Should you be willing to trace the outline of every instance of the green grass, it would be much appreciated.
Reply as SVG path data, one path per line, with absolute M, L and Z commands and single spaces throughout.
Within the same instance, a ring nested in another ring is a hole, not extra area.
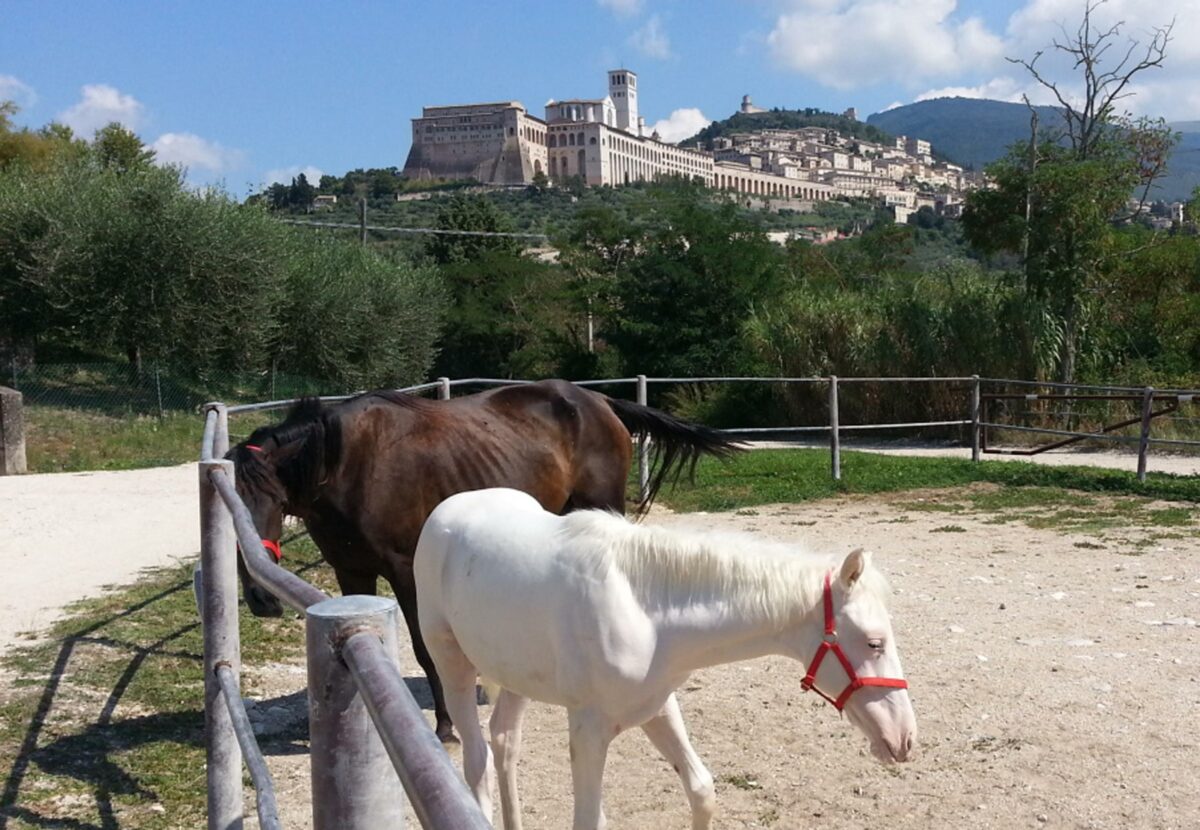
M 46 642 L 13 651 L 3 662 L 16 679 L 0 700 L 0 771 L 4 780 L 0 817 L 14 827 L 126 826 L 152 829 L 203 826 L 205 792 L 202 687 L 202 638 L 193 596 L 191 566 L 162 570 L 131 587 L 75 606 L 67 619 L 55 626 Z M 271 662 L 302 659 L 304 637 L 303 622 L 292 613 L 280 619 L 259 620 L 243 609 L 240 622 L 243 663 L 249 669 Z M 308 579 L 329 586 L 329 569 L 310 570 L 320 559 L 310 542 L 303 540 L 288 546 L 286 561 Z M 253 694 L 252 683 L 242 687 Z
M 842 455 L 842 481 L 832 481 L 827 451 L 786 449 L 746 452 L 725 463 L 703 458 L 697 466 L 694 482 L 681 481 L 675 489 L 666 488 L 659 498 L 663 503 L 678 511 L 726 511 L 773 503 L 794 503 L 846 494 L 869 494 L 910 490 L 953 488 L 985 481 L 1005 488 L 993 494 L 981 494 L 977 509 L 994 510 L 1027 506 L 1045 507 L 1050 499 L 1063 506 L 1087 506 L 1090 494 L 1131 495 L 1167 501 L 1200 502 L 1200 477 L 1151 473 L 1143 484 L 1132 473 L 1089 467 L 1054 467 L 1006 461 L 972 462 L 964 459 L 918 458 L 845 451 Z M 931 503 L 922 509 L 955 511 L 954 507 Z M 1075 492 L 1048 494 L 1046 488 Z M 1178 508 L 1186 514 L 1191 508 Z
M 161 419 L 153 416 L 115 416 L 76 409 L 35 406 L 25 408 L 26 450 L 29 473 L 40 473 L 138 469 L 178 464 L 198 460 L 203 423 L 199 413 L 171 412 Z M 256 413 L 231 418 L 231 431 L 236 435 L 248 434 L 254 427 L 280 419 L 279 413 Z
M 36 473 L 134 469 L 177 464 L 197 459 L 199 454 L 199 440 L 202 424 L 198 415 L 172 413 L 161 419 L 149 416 L 118 417 L 70 409 L 30 406 L 25 411 L 27 461 L 29 471 Z

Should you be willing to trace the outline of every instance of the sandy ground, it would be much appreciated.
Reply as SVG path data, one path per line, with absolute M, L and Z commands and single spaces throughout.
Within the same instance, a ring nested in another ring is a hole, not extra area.
M 168 565 L 199 553 L 197 469 L 193 463 L 174 467 L 122 472 L 100 472 L 0 477 L 0 573 L 4 573 L 4 590 L 0 592 L 0 653 L 29 631 L 35 634 L 59 616 L 68 604 L 95 595 L 107 586 L 130 584 L 147 567 Z M 1034 463 L 1102 466 L 1136 471 L 1136 455 L 1124 453 L 1053 452 L 1035 456 Z M 1200 475 L 1200 456 L 1161 455 L 1151 457 L 1150 471 Z M 933 455 L 969 458 L 969 451 L 959 448 L 922 448 L 883 444 L 844 447 L 896 454 Z M 1024 460 L 1013 456 L 988 455 L 987 459 Z
M 800 665 L 773 658 L 703 670 L 679 691 L 692 739 L 718 782 L 718 828 L 830 828 L 1200 828 L 1200 801 L 1194 794 L 1200 741 L 1194 725 L 1200 718 L 1200 537 L 1196 528 L 1144 547 L 1145 533 L 1126 528 L 1099 538 L 1032 529 L 1016 521 L 997 526 L 988 514 L 929 512 L 911 507 L 918 499 L 941 500 L 962 494 L 924 493 L 885 498 L 845 498 L 801 505 L 775 505 L 725 514 L 653 515 L 649 521 L 736 528 L 841 553 L 865 544 L 893 583 L 895 626 L 918 718 L 920 754 L 904 767 L 883 767 L 869 757 L 864 738 L 819 698 L 799 692 Z M 687 806 L 675 775 L 636 729 L 615 740 L 607 762 L 605 801 L 610 828 L 689 827 Z M 527 716 L 520 779 L 529 829 L 570 827 L 571 793 L 564 712 L 535 703 Z M 247 667 L 246 676 L 262 736 L 294 751 L 305 735 L 302 665 Z M 287 827 L 309 827 L 307 757 L 268 750 Z
M 198 472 L 195 463 L 171 467 L 132 471 L 53 474 L 0 477 L 0 572 L 3 576 L 3 588 L 0 592 L 0 651 L 21 640 L 22 632 L 38 632 L 60 616 L 65 605 L 100 593 L 106 586 L 130 584 L 147 567 L 166 565 L 194 556 L 199 550 Z
M 800 667 L 779 658 L 699 671 L 679 694 L 694 743 L 718 782 L 718 827 L 939 828 L 943 827 L 1200 828 L 1200 801 L 1194 796 L 1200 714 L 1200 541 L 1195 528 L 1141 547 L 1137 531 L 1085 537 L 1029 528 L 1022 523 L 991 524 L 987 515 L 925 512 L 910 505 L 923 495 L 908 493 L 888 498 L 848 498 L 682 518 L 657 511 L 650 520 L 740 528 L 778 539 L 802 539 L 811 549 L 841 552 L 866 544 L 893 582 L 896 631 L 918 715 L 920 756 L 905 767 L 882 768 L 867 755 L 864 739 L 820 699 L 799 693 Z M 145 471 L 0 478 L 0 560 L 6 580 L 0 596 L 0 648 L 13 644 L 16 631 L 44 626 L 66 603 L 134 579 L 142 568 L 187 558 L 197 549 L 196 465 Z M 246 666 L 245 679 L 289 828 L 310 826 L 303 665 Z M 606 772 L 606 804 L 610 828 L 687 827 L 687 809 L 676 778 L 637 730 L 614 741 Z M 564 714 L 536 703 L 527 717 L 521 779 L 529 829 L 569 827 L 571 799 Z M 1160 457 L 1150 469 L 1197 475 L 1197 460 Z M 1111 455 L 1063 453 L 1065 463 L 1115 463 Z M 405 667 L 420 692 L 419 670 Z

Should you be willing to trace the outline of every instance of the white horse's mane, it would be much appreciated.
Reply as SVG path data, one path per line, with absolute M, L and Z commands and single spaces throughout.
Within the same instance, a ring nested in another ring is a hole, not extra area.
M 822 601 L 823 573 L 841 564 L 833 555 L 812 553 L 799 545 L 766 541 L 750 533 L 636 525 L 609 511 L 593 510 L 566 514 L 562 533 L 574 543 L 588 567 L 598 574 L 615 567 L 627 578 L 636 596 L 648 607 L 719 601 L 750 618 L 768 620 L 782 627 L 793 623 Z M 852 590 L 866 590 L 884 603 L 891 590 L 881 572 L 869 565 Z

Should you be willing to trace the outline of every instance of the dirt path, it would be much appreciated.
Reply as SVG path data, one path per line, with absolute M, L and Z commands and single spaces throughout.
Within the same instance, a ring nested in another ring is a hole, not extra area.
M 75 601 L 96 595 L 107 586 L 129 584 L 147 567 L 167 565 L 196 554 L 199 547 L 198 474 L 195 464 L 133 471 L 30 475 L 0 478 L 0 572 L 3 576 L 3 589 L 0 593 L 0 652 L 21 640 L 21 632 L 39 632 L 61 615 L 63 608 Z
M 73 602 L 95 595 L 109 585 L 131 584 L 146 567 L 170 564 L 198 553 L 199 543 L 196 466 L 188 463 L 176 467 L 117 472 L 101 472 L 0 477 L 0 566 L 6 582 L 0 597 L 0 653 L 19 640 L 20 632 L 38 631 L 60 616 L 63 608 Z M 984 456 L 988 459 L 1029 460 L 1041 464 L 1072 464 L 1136 470 L 1137 456 L 1129 453 L 1057 451 L 1026 459 L 1010 456 Z M 969 458 L 969 451 L 961 448 L 928 448 L 886 444 L 848 445 L 844 448 L 896 454 Z M 1185 475 L 1200 475 L 1200 456 L 1152 455 L 1150 470 Z

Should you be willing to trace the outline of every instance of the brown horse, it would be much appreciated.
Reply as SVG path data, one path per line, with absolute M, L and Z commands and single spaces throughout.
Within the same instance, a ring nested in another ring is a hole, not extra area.
M 452 732 L 438 677 L 419 630 L 412 559 L 424 521 L 441 501 L 458 492 L 500 486 L 524 490 L 555 514 L 595 507 L 624 513 L 626 483 L 631 464 L 633 435 L 654 440 L 655 469 L 640 510 L 647 508 L 666 478 L 693 466 L 700 454 L 727 456 L 737 444 L 718 431 L 680 421 L 659 411 L 555 380 L 505 387 L 446 401 L 434 401 L 389 391 L 369 392 L 327 409 L 317 400 L 302 400 L 279 425 L 261 428 L 227 454 L 235 463 L 237 488 L 268 547 L 277 546 L 284 514 L 300 517 L 334 573 L 343 594 L 374 594 L 380 575 L 390 583 L 405 617 L 416 657 L 433 690 L 439 738 L 451 740 Z M 279 616 L 283 611 L 278 599 L 254 582 L 239 558 L 244 597 L 256 616 Z

